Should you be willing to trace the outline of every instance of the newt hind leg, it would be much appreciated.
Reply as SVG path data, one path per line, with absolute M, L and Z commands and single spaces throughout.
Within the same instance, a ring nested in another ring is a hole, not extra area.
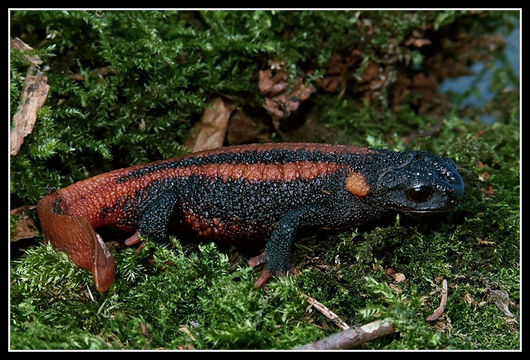
M 254 267 L 264 265 L 264 268 L 255 283 L 255 287 L 259 288 L 265 284 L 272 275 L 285 275 L 290 268 L 291 252 L 293 244 L 301 228 L 306 226 L 314 216 L 315 212 L 318 212 L 321 207 L 317 205 L 307 205 L 300 208 L 294 209 L 286 213 L 281 219 L 272 233 L 270 238 L 265 247 L 265 250 L 259 255 L 250 259 L 248 264 Z
M 313 203 L 288 211 L 280 220 L 278 224 L 272 233 L 263 253 L 249 260 L 249 265 L 255 267 L 264 264 L 264 268 L 261 274 L 254 284 L 257 288 L 261 287 L 273 275 L 284 275 L 290 270 L 290 265 L 292 246 L 301 230 L 322 228 L 328 226 L 337 227 L 347 223 L 349 216 L 348 212 L 344 212 L 342 216 L 337 216 L 335 211 L 336 205 L 326 202 L 324 203 Z
M 178 201 L 178 194 L 176 190 L 170 189 L 160 194 L 147 205 L 145 212 L 141 215 L 138 232 L 126 240 L 126 244 L 134 244 L 139 242 L 139 235 L 149 238 L 159 245 L 166 245 L 168 238 L 168 227 L 174 210 Z

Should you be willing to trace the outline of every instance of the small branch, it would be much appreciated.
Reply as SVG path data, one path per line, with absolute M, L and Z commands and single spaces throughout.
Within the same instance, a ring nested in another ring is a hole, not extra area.
M 311 305 L 329 319 L 333 321 L 337 326 L 343 330 L 349 329 L 350 327 L 343 320 L 339 318 L 339 316 L 327 308 L 326 306 L 319 302 L 315 299 L 307 295 L 303 294 L 304 297 L 308 302 Z
M 426 320 L 432 322 L 432 321 L 436 321 L 442 314 L 444 312 L 447 301 L 448 291 L 447 281 L 444 279 L 442 283 L 442 294 L 441 298 L 440 305 L 434 312 L 433 314 L 426 318 Z
M 378 320 L 367 324 L 357 328 L 350 328 L 341 332 L 332 335 L 316 342 L 304 345 L 296 349 L 298 350 L 323 350 L 344 349 L 348 349 L 356 347 L 362 344 L 375 339 L 395 332 L 395 327 L 386 319 L 384 320 Z

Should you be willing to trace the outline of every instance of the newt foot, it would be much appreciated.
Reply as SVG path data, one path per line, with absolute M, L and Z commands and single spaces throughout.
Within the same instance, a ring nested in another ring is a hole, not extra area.
M 266 256 L 265 252 L 263 252 L 258 255 L 249 259 L 248 264 L 253 267 L 258 267 L 264 265 L 265 266 L 260 275 L 254 284 L 255 288 L 259 289 L 274 275 L 280 276 L 284 276 L 288 273 L 277 266 L 271 266 L 271 265 Z
M 139 235 L 139 232 L 137 231 L 131 236 L 129 238 L 125 240 L 124 244 L 127 246 L 133 246 L 141 242 L 141 239 Z

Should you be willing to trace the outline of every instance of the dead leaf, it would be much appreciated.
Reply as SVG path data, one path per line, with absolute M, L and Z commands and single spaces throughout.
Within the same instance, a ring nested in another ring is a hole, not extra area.
M 13 116 L 12 123 L 12 127 L 10 133 L 10 154 L 14 155 L 18 154 L 26 136 L 32 133 L 33 128 L 37 119 L 38 113 L 45 102 L 49 91 L 49 86 L 47 83 L 47 77 L 43 75 L 36 75 L 36 67 L 30 66 L 27 73 L 23 90 L 21 95 L 20 104 L 17 113 Z M 29 46 L 17 38 L 11 40 L 11 46 L 23 50 L 32 50 Z M 28 56 L 27 59 L 35 65 L 42 65 L 42 60 L 37 57 Z
M 495 192 L 494 188 L 491 185 L 486 188 L 481 188 L 480 191 L 484 193 L 487 196 L 492 196 Z
M 17 155 L 24 141 L 24 138 L 31 133 L 35 124 L 39 110 L 43 106 L 47 96 L 49 88 L 46 76 L 32 76 L 27 78 L 25 87 L 23 91 L 19 109 L 13 117 L 13 127 L 10 132 L 11 150 L 11 155 Z
M 416 90 L 421 91 L 430 91 L 435 92 L 439 88 L 439 84 L 435 77 L 431 74 L 427 76 L 422 72 L 420 72 L 413 77 L 413 85 Z
M 437 79 L 433 74 L 420 72 L 412 76 L 401 74 L 397 74 L 395 83 L 393 84 L 392 97 L 392 106 L 397 112 L 407 98 L 412 99 L 413 106 L 418 108 L 418 113 L 436 115 L 441 117 L 450 108 L 447 95 L 439 93 L 439 83 Z M 432 129 L 432 131 L 436 131 L 439 125 L 435 124 Z M 427 135 L 431 130 L 427 129 Z M 441 123 L 441 120 L 436 122 Z
M 401 273 L 396 273 L 392 275 L 395 281 L 399 283 L 401 283 L 405 281 L 406 279 L 405 275 Z
M 426 45 L 430 45 L 432 43 L 430 40 L 426 39 L 417 39 L 409 38 L 405 43 L 406 46 L 408 46 L 412 45 L 418 48 L 420 48 Z
M 178 330 L 182 332 L 188 336 L 192 341 L 195 341 L 195 339 L 193 335 L 189 329 L 186 325 L 180 326 Z
M 342 88 L 339 97 L 341 99 L 346 89 L 346 75 L 350 67 L 360 61 L 362 57 L 362 53 L 358 50 L 353 50 L 351 54 L 347 56 L 342 56 L 338 54 L 333 54 L 327 66 L 327 70 L 325 75 L 317 80 L 317 86 L 324 91 L 331 93 L 336 92 L 340 84 Z
M 141 330 L 143 335 L 147 337 L 149 337 L 149 334 L 148 329 L 146 323 L 142 321 L 140 324 L 141 326 Z
M 453 329 L 452 323 L 450 318 L 446 313 L 445 316 L 439 318 L 433 325 L 437 332 L 442 332 L 447 334 L 451 336 Z
M 285 68 L 286 63 L 283 60 L 279 59 L 272 59 L 268 61 L 268 64 L 272 70 L 279 70 Z
M 468 292 L 466 292 L 464 296 L 464 302 L 469 305 L 473 305 L 477 304 L 476 302 Z
M 326 92 L 332 93 L 336 91 L 341 83 L 341 79 L 340 76 L 334 75 L 336 76 L 326 76 L 317 80 L 317 86 L 321 89 Z
M 426 45 L 430 45 L 432 43 L 429 39 L 423 38 L 423 34 L 420 32 L 416 30 L 414 30 L 411 35 L 404 43 L 405 46 L 412 46 L 420 48 Z
M 476 237 L 476 240 L 479 244 L 484 245 L 495 245 L 496 243 L 492 241 L 487 241 L 482 239 L 478 237 Z
M 231 116 L 228 128 L 227 139 L 230 144 L 241 144 L 253 142 L 256 140 L 258 131 L 257 124 L 250 118 L 241 110 L 237 109 Z
M 141 117 L 140 122 L 138 126 L 138 129 L 141 131 L 145 131 L 146 129 L 146 123 L 144 119 L 142 118 Z
M 101 79 L 105 76 L 111 74 L 115 74 L 115 69 L 111 66 L 104 66 L 106 67 L 97 68 L 90 71 L 89 72 L 89 76 L 92 76 L 97 77 Z M 85 77 L 82 73 L 79 73 L 75 74 L 69 75 L 69 77 L 75 80 L 79 80 L 81 81 L 85 79 Z
M 511 302 L 511 301 L 507 292 L 503 290 L 491 290 L 489 298 L 490 298 L 501 311 L 505 315 L 511 318 L 513 318 L 516 316 L 512 313 L 511 313 L 508 306 Z
M 487 181 L 490 177 L 491 175 L 487 172 L 483 173 L 478 175 L 478 179 L 482 182 Z
M 259 78 L 258 87 L 260 91 L 265 97 L 265 103 L 264 107 L 273 119 L 273 123 L 278 131 L 279 129 L 279 120 L 287 117 L 299 107 L 300 103 L 308 98 L 316 90 L 311 86 L 304 84 L 301 77 L 296 78 L 289 87 L 288 74 L 283 70 L 275 71 L 271 69 L 259 70 Z
M 286 100 L 285 96 L 279 96 L 281 97 L 276 97 L 274 100 L 270 98 L 265 98 L 265 108 L 270 115 L 277 118 L 281 118 L 284 117 L 284 113 L 280 110 L 281 104 L 286 102 Z
M 11 216 L 18 216 L 18 221 L 17 225 L 15 229 L 11 234 L 10 239 L 11 242 L 15 242 L 19 240 L 33 238 L 40 232 L 32 218 L 25 214 L 29 210 L 35 209 L 37 206 L 23 206 L 12 210 L 10 213 Z
M 519 332 L 520 331 L 516 328 L 518 323 L 517 319 L 513 318 L 506 318 L 505 316 L 504 320 L 506 324 L 514 334 L 518 334 Z
M 194 152 L 211 149 L 223 146 L 224 141 L 228 126 L 228 123 L 232 112 L 235 108 L 235 106 L 227 102 L 222 97 L 217 97 L 210 101 L 202 115 L 201 120 L 192 128 L 190 136 L 186 142 L 186 146 Z
M 263 95 L 272 96 L 276 95 L 283 91 L 288 85 L 288 77 L 287 73 L 283 71 L 279 71 L 274 73 L 270 68 L 266 70 L 259 70 L 259 80 L 258 87 L 260 91 Z
M 389 287 L 393 289 L 396 293 L 401 294 L 403 291 L 399 286 L 392 283 L 388 285 L 390 286 Z
M 365 71 L 363 78 L 364 83 L 365 82 L 369 82 L 375 79 L 379 74 L 380 73 L 378 64 L 374 62 L 371 62 Z
M 447 303 L 448 291 L 447 281 L 444 279 L 442 283 L 442 291 L 440 303 L 439 307 L 434 311 L 434 313 L 427 317 L 426 320 L 430 322 L 435 321 L 441 316 L 445 309 L 446 303 Z
M 395 272 L 395 270 L 391 268 L 387 268 L 385 271 L 385 274 L 393 278 L 397 283 L 401 283 L 405 281 L 406 279 L 405 275 L 403 273 L 399 273 Z
M 10 47 L 13 48 L 23 51 L 33 50 L 32 49 L 28 44 L 27 44 L 17 37 L 10 39 Z M 42 64 L 43 62 L 40 58 L 39 56 L 35 55 L 32 56 L 26 55 L 26 59 L 32 64 L 37 66 Z

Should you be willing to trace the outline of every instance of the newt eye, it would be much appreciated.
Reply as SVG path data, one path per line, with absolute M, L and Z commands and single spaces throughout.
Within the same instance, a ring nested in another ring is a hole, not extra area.
M 420 185 L 407 189 L 406 194 L 408 199 L 414 202 L 424 202 L 430 199 L 434 191 L 432 187 L 424 185 Z

